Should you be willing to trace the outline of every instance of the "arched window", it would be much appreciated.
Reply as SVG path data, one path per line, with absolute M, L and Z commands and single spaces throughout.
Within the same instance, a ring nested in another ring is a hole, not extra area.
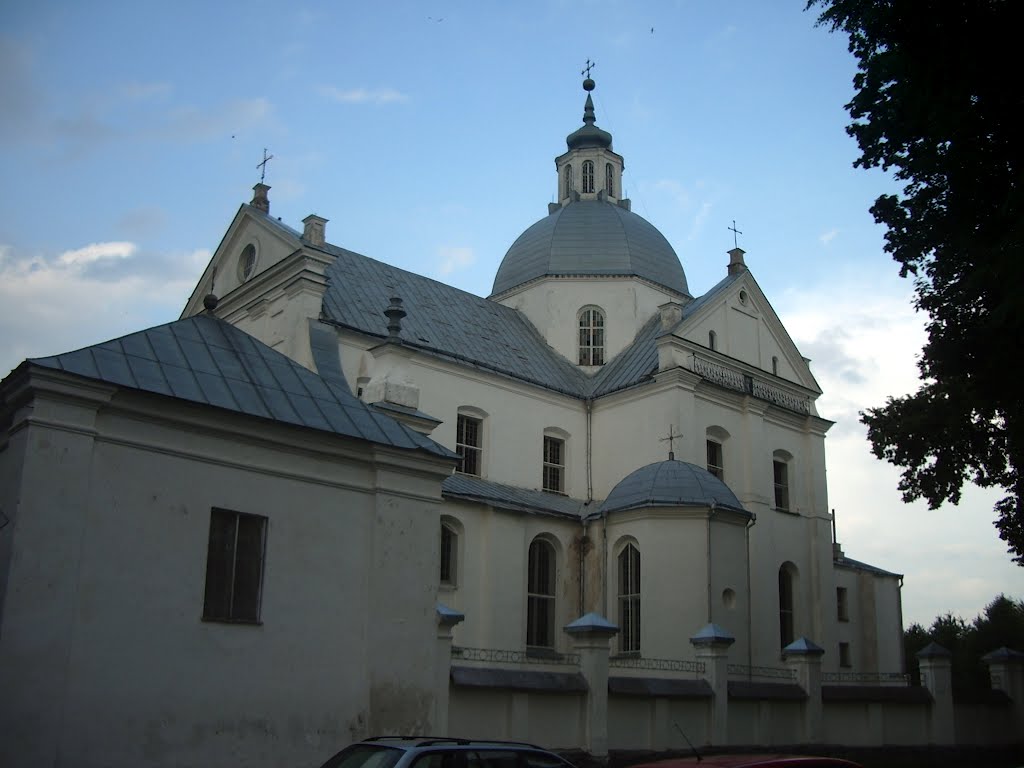
M 717 336 L 715 331 L 711 330 L 708 334 L 708 347 L 712 350 L 716 350 L 717 346 Z
M 716 477 L 724 482 L 724 446 L 730 435 L 725 429 L 719 426 L 711 426 L 706 429 L 706 440 L 707 470 Z
M 611 163 L 607 163 L 605 167 L 605 191 L 610 196 L 614 196 L 614 178 L 613 167 Z
M 640 552 L 633 544 L 629 542 L 618 556 L 618 603 L 619 610 L 618 621 L 620 629 L 620 652 L 625 653 L 640 653 L 640 603 L 641 599 L 640 564 Z
M 794 628 L 795 624 L 794 609 L 794 586 L 796 571 L 794 564 L 786 562 L 780 567 L 778 577 L 779 601 L 779 623 L 781 648 L 785 648 L 794 641 Z
M 574 185 L 573 170 L 571 165 L 566 165 L 564 172 L 564 197 L 568 197 L 571 193 Z
M 440 585 L 453 587 L 457 585 L 458 567 L 458 534 L 454 525 L 447 521 L 442 521 L 440 535 Z
M 604 331 L 605 319 L 602 311 L 594 306 L 582 309 L 579 315 L 579 364 L 591 366 L 603 365 L 605 361 L 605 344 Z
M 539 537 L 530 544 L 528 556 L 527 614 L 527 648 L 554 648 L 555 603 L 555 552 L 553 546 L 547 541 Z
M 582 164 L 582 179 L 583 193 L 594 193 L 594 165 L 592 161 L 588 160 Z
M 772 374 L 778 377 L 778 357 L 773 355 L 772 360 Z

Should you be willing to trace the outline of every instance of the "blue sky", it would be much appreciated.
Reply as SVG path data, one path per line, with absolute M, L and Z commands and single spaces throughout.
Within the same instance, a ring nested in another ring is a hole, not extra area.
M 996 593 L 1024 596 L 1024 570 L 1012 565 L 991 525 L 993 494 L 969 492 L 959 506 L 934 512 L 899 501 L 896 471 L 872 458 L 856 413 L 913 388 L 923 323 L 910 306 L 911 289 L 882 250 L 883 233 L 867 211 L 875 196 L 894 188 L 885 174 L 852 169 L 857 147 L 844 132 L 855 64 L 843 38 L 816 27 L 802 0 L 722 0 L 718 2 L 248 2 L 42 2 L 0 5 L 0 376 L 24 359 L 81 347 L 176 318 L 240 203 L 249 201 L 264 146 L 275 156 L 268 167 L 272 213 L 296 228 L 309 212 L 326 217 L 329 241 L 486 296 L 500 259 L 520 232 L 545 214 L 556 184 L 553 161 L 582 117 L 581 68 L 592 59 L 598 125 L 611 133 L 626 162 L 624 186 L 635 211 L 659 227 L 677 250 L 695 296 L 723 277 L 735 219 L 751 270 L 807 358 L 825 392 L 818 411 L 837 422 L 828 439 L 830 498 L 847 555 L 905 574 L 904 613 L 908 623 L 951 611 L 972 619 Z

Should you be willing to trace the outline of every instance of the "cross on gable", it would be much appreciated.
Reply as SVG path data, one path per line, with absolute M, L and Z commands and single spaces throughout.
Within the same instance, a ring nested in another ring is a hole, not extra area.
M 726 228 L 734 233 L 734 247 L 738 247 L 737 234 L 743 234 L 743 232 L 736 229 L 736 223 L 734 219 L 731 227 Z
M 261 174 L 260 183 L 264 183 L 266 166 L 269 161 L 275 157 L 272 154 L 270 155 L 267 154 L 267 148 L 264 148 L 263 153 L 263 160 L 256 167 L 261 170 Z

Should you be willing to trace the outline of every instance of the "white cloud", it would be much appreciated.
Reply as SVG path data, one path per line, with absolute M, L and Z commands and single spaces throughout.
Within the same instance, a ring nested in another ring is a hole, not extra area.
M 925 339 L 924 316 L 913 310 L 909 284 L 894 277 L 871 279 L 844 273 L 815 289 L 788 292 L 778 303 L 783 321 L 801 352 L 812 358 L 812 369 L 824 393 L 816 403 L 821 416 L 838 421 L 826 437 L 829 506 L 836 511 L 839 538 L 847 556 L 905 575 L 903 595 L 904 621 L 930 624 L 934 617 L 949 611 L 971 620 L 998 593 L 1024 597 L 1024 570 L 1012 564 L 991 523 L 998 492 L 968 487 L 959 506 L 929 510 L 924 502 L 904 503 L 898 489 L 899 469 L 874 457 L 857 414 L 867 408 L 884 405 L 886 398 L 912 392 L 919 386 L 916 362 Z
M 107 259 L 122 259 L 130 257 L 136 252 L 137 247 L 133 242 L 116 242 L 94 243 L 81 248 L 62 252 L 57 259 L 57 263 L 64 266 L 74 266 L 88 264 Z
M 325 86 L 318 89 L 322 96 L 339 103 L 354 104 L 367 103 L 382 104 L 408 101 L 408 96 L 392 88 L 367 89 L 362 87 L 349 89 L 342 89 L 335 86 Z
M 175 319 L 210 257 L 210 251 L 203 249 L 183 253 L 139 254 L 133 243 L 99 243 L 53 255 L 20 252 L 9 245 L 0 245 L 0 337 L 6 340 L 0 349 L 0 379 L 25 358 L 57 354 L 100 342 Z
M 706 201 L 701 206 L 699 210 L 694 217 L 688 238 L 691 241 L 696 239 L 700 236 L 707 218 L 713 206 L 710 201 Z
M 832 228 L 834 229 L 829 230 L 818 237 L 820 241 L 823 245 L 829 245 L 835 237 L 839 234 L 839 230 L 836 228 Z
M 439 275 L 448 275 L 457 270 L 464 269 L 472 265 L 475 261 L 475 255 L 471 247 L 459 247 L 443 246 L 438 249 L 438 254 L 441 260 L 438 269 Z

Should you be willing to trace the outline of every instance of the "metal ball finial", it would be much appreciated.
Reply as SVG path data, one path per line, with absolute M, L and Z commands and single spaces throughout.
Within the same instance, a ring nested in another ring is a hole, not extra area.
M 583 82 L 583 89 L 588 92 L 593 91 L 595 87 L 595 81 L 588 77 Z
M 203 302 L 204 308 L 209 312 L 213 312 L 216 308 L 219 302 L 218 298 L 214 293 L 209 293 L 204 297 Z

